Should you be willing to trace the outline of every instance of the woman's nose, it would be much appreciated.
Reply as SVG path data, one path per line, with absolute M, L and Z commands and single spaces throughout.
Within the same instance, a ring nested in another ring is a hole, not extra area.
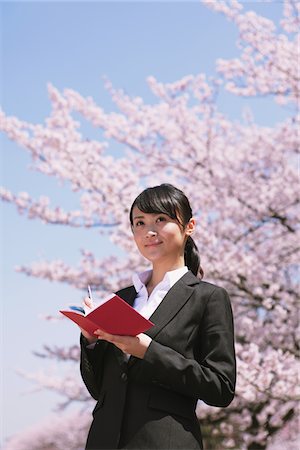
M 148 230 L 146 236 L 149 237 L 156 236 L 157 234 L 157 232 L 152 230 Z

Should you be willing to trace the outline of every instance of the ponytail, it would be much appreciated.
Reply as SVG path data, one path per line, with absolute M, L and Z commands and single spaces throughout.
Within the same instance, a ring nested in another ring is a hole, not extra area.
M 202 279 L 204 274 L 202 267 L 201 269 L 200 261 L 200 257 L 199 252 L 197 246 L 191 236 L 188 236 L 185 247 L 184 252 L 184 257 L 185 263 L 189 270 L 197 277 L 199 273 L 199 278 Z

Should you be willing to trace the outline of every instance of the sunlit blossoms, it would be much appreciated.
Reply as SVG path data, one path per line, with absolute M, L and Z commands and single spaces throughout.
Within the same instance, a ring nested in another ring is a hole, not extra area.
M 55 412 L 45 420 L 36 425 L 31 427 L 27 430 L 19 435 L 14 436 L 10 441 L 7 447 L 8 449 L 25 450 L 39 450 L 43 449 L 52 450 L 83 450 L 86 439 L 86 431 L 89 427 L 91 422 L 90 413 L 82 410 L 67 414 L 60 411 Z
M 133 248 L 127 210 L 135 197 L 145 186 L 170 182 L 183 189 L 191 201 L 198 224 L 198 233 L 195 237 L 201 251 L 205 278 L 223 286 L 230 292 L 235 314 L 238 369 L 237 396 L 227 410 L 208 407 L 200 402 L 197 411 L 201 419 L 208 448 L 255 449 L 276 448 L 276 436 L 294 442 L 297 434 L 297 406 L 299 399 L 297 354 L 299 338 L 297 308 L 299 300 L 299 193 L 297 167 L 300 117 L 297 111 L 299 100 L 299 3 L 291 0 L 284 1 L 282 22 L 278 25 L 244 8 L 237 0 L 214 2 L 204 0 L 207 6 L 225 14 L 238 27 L 240 56 L 233 60 L 219 59 L 216 63 L 218 77 L 209 80 L 204 74 L 190 75 L 169 84 L 161 83 L 153 77 L 148 78 L 149 87 L 157 99 L 156 103 L 146 104 L 142 98 L 134 98 L 106 83 L 116 105 L 116 112 L 107 113 L 90 98 L 85 98 L 70 88 L 60 92 L 52 85 L 47 86 L 53 110 L 43 125 L 33 125 L 1 112 L 0 128 L 11 139 L 30 152 L 34 169 L 61 181 L 78 195 L 80 207 L 76 210 L 66 210 L 43 196 L 34 200 L 28 192 L 13 193 L 2 187 L 0 193 L 2 200 L 14 204 L 20 213 L 49 223 L 77 227 L 98 227 L 100 232 L 105 232 L 126 256 L 118 258 L 109 255 L 103 260 L 98 260 L 91 252 L 83 251 L 78 265 L 72 268 L 62 260 L 37 262 L 17 269 L 27 275 L 68 283 L 83 290 L 89 282 L 100 296 L 131 283 L 131 272 L 144 268 L 145 263 Z M 260 126 L 250 116 L 234 122 L 218 110 L 216 95 L 222 88 L 237 96 L 269 96 L 277 103 L 290 106 L 285 119 L 272 127 Z M 71 437 L 67 427 L 60 427 L 60 432 L 54 440 L 51 428 L 44 428 L 43 434 L 34 429 L 25 434 L 23 442 L 42 442 L 44 448 L 80 448 L 88 425 L 88 417 L 80 421 L 82 428 Z M 80 382 L 71 376 L 61 379 L 38 374 L 31 377 L 43 386 L 55 390 L 65 397 L 65 403 L 88 401 Z M 71 349 L 48 348 L 42 356 L 78 363 L 78 346 Z M 100 131 L 101 139 L 96 141 L 84 137 L 78 116 L 88 121 Z M 17 436 L 10 443 L 9 450 L 25 448 Z M 124 149 L 118 157 L 113 156 L 115 142 Z

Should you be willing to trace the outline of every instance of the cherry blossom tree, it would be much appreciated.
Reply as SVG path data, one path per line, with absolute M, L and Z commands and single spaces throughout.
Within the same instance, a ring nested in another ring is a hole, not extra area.
M 245 11 L 242 4 L 235 0 L 214 2 L 203 0 L 208 7 L 225 15 L 239 30 L 239 57 L 232 60 L 216 60 L 216 77 L 208 78 L 205 74 L 189 75 L 173 83 L 164 84 L 150 76 L 147 81 L 157 101 L 148 105 L 139 97 L 132 97 L 106 83 L 116 106 L 116 111 L 107 113 L 90 98 L 85 98 L 69 88 L 61 92 L 52 85 L 47 86 L 52 109 L 44 124 L 31 124 L 1 112 L 0 129 L 11 139 L 30 153 L 34 169 L 46 175 L 55 177 L 79 195 L 80 209 L 64 211 L 59 205 L 52 206 L 48 197 L 33 198 L 26 192 L 15 194 L 1 187 L 1 200 L 11 203 L 28 218 L 71 227 L 97 228 L 126 253 L 126 258 L 108 256 L 100 261 L 92 252 L 84 251 L 77 267 L 72 267 L 60 260 L 39 262 L 17 268 L 20 272 L 35 277 L 67 283 L 81 290 L 89 283 L 100 296 L 131 283 L 132 271 L 144 269 L 146 263 L 134 249 L 128 224 L 128 209 L 136 195 L 146 186 L 170 182 L 183 189 L 190 199 L 199 225 L 196 239 L 200 249 L 206 279 L 224 286 L 230 294 L 235 314 L 238 377 L 236 398 L 227 409 L 218 409 L 199 403 L 198 410 L 208 448 L 249 449 L 276 448 L 276 436 L 290 442 L 290 450 L 297 435 L 297 405 L 299 398 L 297 357 L 299 333 L 297 318 L 299 238 L 299 196 L 296 163 L 299 152 L 299 24 L 300 2 L 287 0 L 283 3 L 283 17 L 279 25 L 251 11 Z M 54 421 L 42 430 L 32 429 L 27 434 L 11 439 L 9 449 L 53 449 L 78 449 L 82 447 L 88 426 L 90 401 L 81 381 L 72 372 L 62 379 L 49 378 L 46 374 L 26 375 L 46 388 L 57 390 L 65 399 L 63 406 L 77 401 L 82 405 L 81 426 L 71 437 L 67 427 L 72 415 L 53 440 Z M 249 112 L 238 121 L 232 121 L 218 108 L 218 94 L 224 90 L 240 98 L 267 96 L 286 109 L 286 119 L 272 127 L 258 125 Z M 78 364 L 78 345 L 71 348 L 53 348 L 48 344 L 40 356 Z M 88 121 L 103 134 L 101 141 L 84 138 L 79 117 Z M 124 148 L 120 157 L 111 156 L 116 143 Z

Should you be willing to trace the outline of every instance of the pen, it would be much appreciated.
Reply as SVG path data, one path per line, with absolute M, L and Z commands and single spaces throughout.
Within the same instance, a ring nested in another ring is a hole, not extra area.
M 93 302 L 93 299 L 91 289 L 89 285 L 87 286 L 88 294 L 88 295 L 91 301 Z

